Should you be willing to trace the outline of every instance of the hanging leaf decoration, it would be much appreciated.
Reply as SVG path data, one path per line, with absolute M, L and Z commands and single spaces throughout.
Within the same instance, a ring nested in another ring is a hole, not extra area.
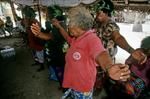
M 64 20 L 65 20 L 65 16 L 63 15 L 63 11 L 59 6 L 55 5 L 53 6 L 49 6 L 48 9 L 48 14 L 51 19 L 54 18 L 56 18 L 61 21 Z
M 94 14 L 95 13 L 98 11 L 103 9 L 104 11 L 104 9 L 108 11 L 109 13 L 113 13 L 114 11 L 114 6 L 112 1 L 110 0 L 99 0 L 99 1 L 91 6 L 90 7 L 90 8 Z

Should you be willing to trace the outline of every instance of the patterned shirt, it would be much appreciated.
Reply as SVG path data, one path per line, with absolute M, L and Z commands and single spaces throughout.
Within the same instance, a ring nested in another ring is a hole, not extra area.
M 104 47 L 108 50 L 111 57 L 114 58 L 117 52 L 117 47 L 115 43 L 112 39 L 112 35 L 114 31 L 118 31 L 121 29 L 119 27 L 114 21 L 110 20 L 105 24 L 103 25 L 104 24 L 99 25 L 97 31 L 98 29 L 97 34 L 102 40 Z

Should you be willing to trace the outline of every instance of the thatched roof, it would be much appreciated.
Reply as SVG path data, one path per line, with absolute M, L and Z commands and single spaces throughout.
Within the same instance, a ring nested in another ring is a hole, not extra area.
M 146 12 L 150 13 L 150 2 L 149 4 L 148 0 L 126 0 L 127 1 L 128 1 L 127 5 L 125 2 L 125 0 L 118 0 L 113 0 L 115 7 L 116 10 L 122 10 L 126 8 L 132 10 Z
M 6 1 L 8 0 L 0 0 L 0 2 Z
M 81 3 L 86 4 L 90 4 L 96 1 L 97 0 L 13 0 L 13 2 L 19 4 L 32 6 L 33 5 L 38 4 L 42 6 L 45 6 L 58 5 L 62 7 L 70 7 L 79 5 Z

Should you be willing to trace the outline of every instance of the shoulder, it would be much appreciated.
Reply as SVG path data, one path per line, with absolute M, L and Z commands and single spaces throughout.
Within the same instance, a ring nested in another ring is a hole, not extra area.
M 106 25 L 106 31 L 108 32 L 119 31 L 121 29 L 119 27 L 114 21 L 110 20 Z
M 99 37 L 98 37 L 96 33 L 89 33 L 89 34 L 86 39 L 88 42 L 89 43 L 93 44 L 97 43 L 101 41 Z

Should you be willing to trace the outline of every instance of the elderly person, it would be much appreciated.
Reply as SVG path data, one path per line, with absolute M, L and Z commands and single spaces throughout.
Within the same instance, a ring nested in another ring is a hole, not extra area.
M 75 99 L 93 99 L 92 97 L 93 91 L 93 87 L 95 82 L 96 76 L 96 68 L 97 64 L 102 67 L 104 71 L 106 71 L 111 79 L 116 80 L 125 81 L 130 77 L 129 75 L 130 73 L 129 68 L 127 65 L 119 64 L 113 64 L 113 63 L 108 53 L 104 47 L 103 46 L 100 39 L 96 36 L 95 32 L 96 31 L 92 29 L 93 24 L 93 20 L 94 20 L 90 13 L 86 8 L 82 7 L 78 7 L 72 8 L 69 12 L 69 23 L 68 28 L 70 35 L 69 35 L 59 23 L 60 22 L 55 19 L 53 20 L 53 24 L 58 28 L 61 33 L 70 45 L 70 47 L 67 51 L 66 56 L 66 62 L 64 74 L 63 87 L 68 89 L 64 94 L 63 98 L 61 99 L 65 99 L 70 92 L 71 96 Z M 31 29 L 35 36 L 41 37 L 45 37 L 47 35 L 42 34 L 39 30 L 39 28 L 38 24 L 33 24 L 31 28 Z

